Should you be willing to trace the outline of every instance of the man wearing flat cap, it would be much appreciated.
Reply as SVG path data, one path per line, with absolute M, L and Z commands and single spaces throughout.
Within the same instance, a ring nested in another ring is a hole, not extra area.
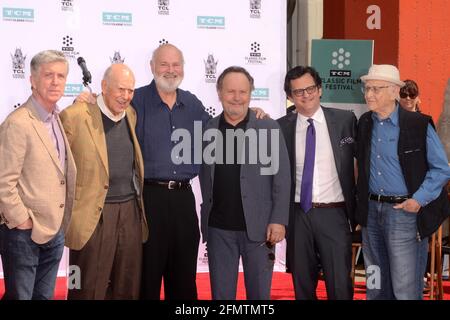
M 450 171 L 447 158 L 442 145 L 428 117 L 416 112 L 410 112 L 398 107 L 399 89 L 405 84 L 400 79 L 398 68 L 391 65 L 372 65 L 367 75 L 361 77 L 366 102 L 370 111 L 361 116 L 358 127 L 357 150 L 358 173 L 357 190 L 357 205 L 356 220 L 362 226 L 363 250 L 367 281 L 367 299 L 423 299 L 423 278 L 427 261 L 428 238 L 439 226 L 449 214 L 449 206 L 446 192 L 443 188 L 450 178 Z

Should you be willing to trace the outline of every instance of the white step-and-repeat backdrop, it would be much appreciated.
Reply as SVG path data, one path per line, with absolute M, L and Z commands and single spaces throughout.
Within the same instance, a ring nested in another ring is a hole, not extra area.
M 75 60 L 81 55 L 92 75 L 92 90 L 100 93 L 100 83 L 104 71 L 111 63 L 123 61 L 135 71 L 137 87 L 147 85 L 152 79 L 149 63 L 152 52 L 159 45 L 167 42 L 176 45 L 185 53 L 185 79 L 180 87 L 195 93 L 212 115 L 218 115 L 222 110 L 215 91 L 215 82 L 222 70 L 231 65 L 244 66 L 254 76 L 256 89 L 253 93 L 252 106 L 258 106 L 271 114 L 272 118 L 277 118 L 285 113 L 285 97 L 283 87 L 286 64 L 286 1 L 262 0 L 144 0 L 140 1 L 108 0 L 19 0 L 0 0 L 2 15 L 0 22 L 0 37 L 1 41 L 0 58 L 0 123 L 12 111 L 24 102 L 30 94 L 30 61 L 33 55 L 42 50 L 55 49 L 64 51 L 71 64 L 64 98 L 59 103 L 60 109 L 70 105 L 75 97 L 83 90 L 81 70 Z M 204 245 L 201 243 L 198 260 L 198 272 L 207 271 L 207 258 Z M 278 248 L 276 270 L 284 270 L 284 248 Z M 68 262 L 67 250 L 61 263 L 59 275 L 65 275 Z M 197 180 L 194 184 L 198 208 L 202 201 Z

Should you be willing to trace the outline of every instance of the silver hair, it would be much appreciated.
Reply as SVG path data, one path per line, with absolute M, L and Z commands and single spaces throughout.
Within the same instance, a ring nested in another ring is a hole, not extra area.
M 60 62 L 66 63 L 65 64 L 67 68 L 67 72 L 69 69 L 69 64 L 66 58 L 62 52 L 61 51 L 53 50 L 46 50 L 38 53 L 33 57 L 30 63 L 30 69 L 32 74 L 36 74 L 38 71 L 41 65 L 49 63 Z

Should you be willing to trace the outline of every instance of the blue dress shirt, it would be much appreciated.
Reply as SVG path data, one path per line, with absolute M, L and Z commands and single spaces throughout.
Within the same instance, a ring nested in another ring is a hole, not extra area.
M 165 180 L 174 180 L 178 181 L 191 179 L 198 175 L 199 169 L 199 164 L 194 164 L 194 139 L 201 139 L 203 138 L 194 136 L 194 122 L 198 121 L 203 127 L 209 119 L 210 115 L 206 111 L 201 101 L 193 94 L 188 91 L 177 89 L 177 99 L 175 104 L 171 110 L 161 99 L 157 91 L 154 79 L 149 85 L 136 89 L 132 102 L 132 105 L 136 111 L 137 115 L 136 134 L 141 147 L 144 163 L 144 175 L 146 179 Z M 172 132 L 177 129 L 186 129 L 190 134 L 191 140 L 190 144 L 192 161 L 188 164 L 175 164 L 171 159 L 172 148 L 178 143 L 183 141 L 175 142 L 171 140 Z
M 400 131 L 398 109 L 398 103 L 395 109 L 387 119 L 380 119 L 376 113 L 372 113 L 373 125 L 371 145 L 369 189 L 370 193 L 390 196 L 397 195 L 408 195 L 408 191 L 401 168 L 398 155 L 398 144 Z M 438 197 L 442 188 L 450 178 L 450 169 L 444 149 L 435 131 L 431 125 L 428 125 L 426 141 L 427 149 L 427 158 L 429 169 L 422 184 L 419 188 L 412 196 L 423 207 Z

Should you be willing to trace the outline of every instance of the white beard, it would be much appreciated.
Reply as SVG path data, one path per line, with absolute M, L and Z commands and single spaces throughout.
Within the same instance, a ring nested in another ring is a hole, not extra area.
M 171 79 L 167 79 L 163 76 L 156 76 L 155 74 L 154 79 L 159 89 L 165 92 L 172 92 L 176 90 L 179 86 L 181 83 L 183 79 L 184 78 L 179 76 Z

